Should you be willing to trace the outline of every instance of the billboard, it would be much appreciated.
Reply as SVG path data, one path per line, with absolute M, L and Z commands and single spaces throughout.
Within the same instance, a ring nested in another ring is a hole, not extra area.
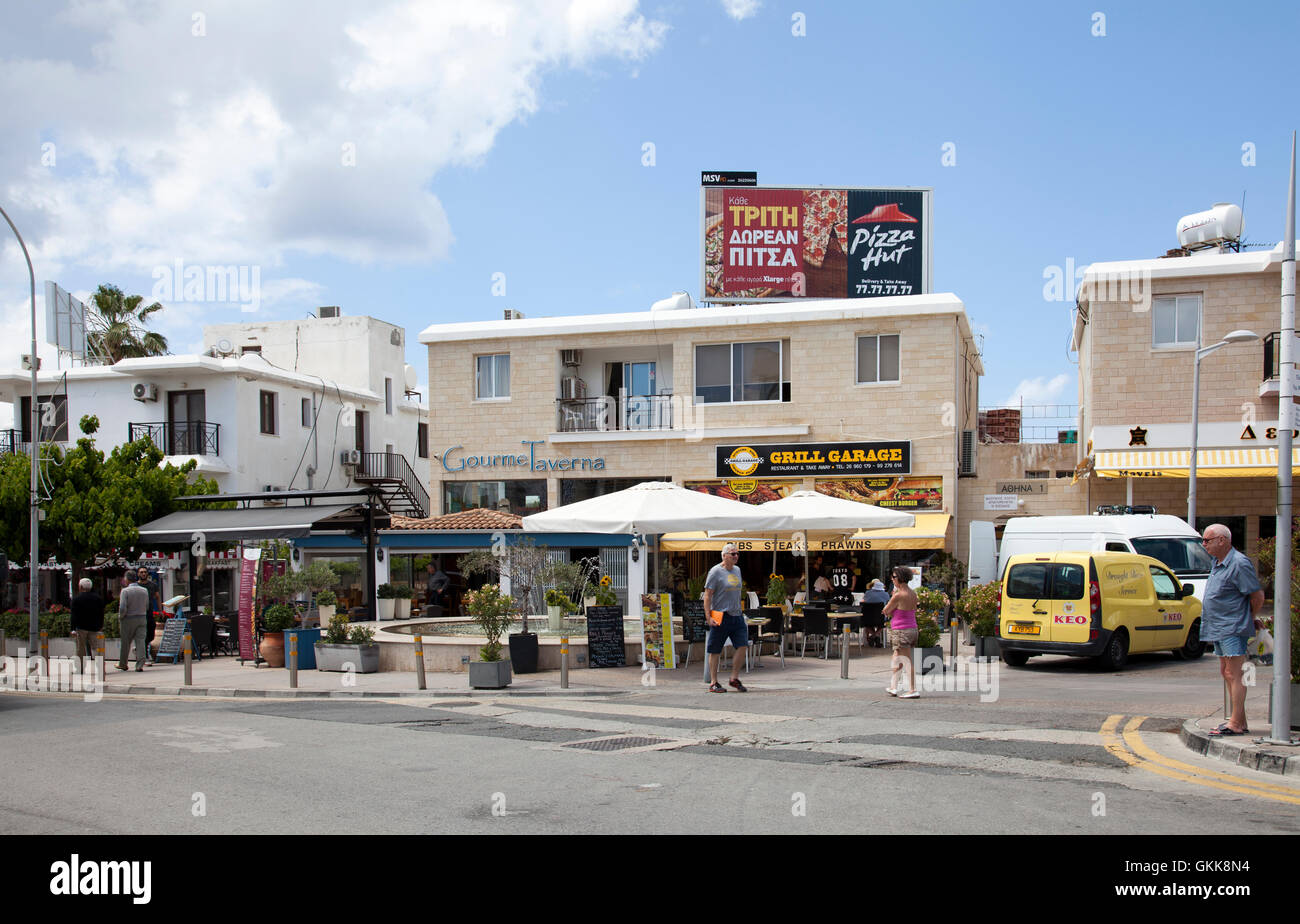
M 701 191 L 703 258 L 702 299 L 718 302 L 756 302 L 797 298 L 861 298 L 921 294 L 931 292 L 931 188 L 821 188 L 705 186 Z

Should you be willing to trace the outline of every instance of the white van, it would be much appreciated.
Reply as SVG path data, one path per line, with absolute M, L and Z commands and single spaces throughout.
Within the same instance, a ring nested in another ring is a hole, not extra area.
M 1045 554 L 1060 551 L 1117 551 L 1146 555 L 1156 559 L 1172 570 L 1180 582 L 1191 584 L 1197 599 L 1201 599 L 1213 560 L 1202 548 L 1200 534 L 1179 517 L 1159 514 L 1096 514 L 1077 516 L 1016 517 L 1007 521 L 994 567 L 990 567 L 989 556 L 992 523 L 971 523 L 972 555 L 969 572 L 974 583 L 996 579 L 990 576 L 975 582 L 975 575 L 993 574 L 1001 581 L 1009 558 L 1019 554 Z M 977 561 L 975 554 L 981 548 L 983 560 Z M 982 538 L 978 546 L 975 541 L 977 533 Z

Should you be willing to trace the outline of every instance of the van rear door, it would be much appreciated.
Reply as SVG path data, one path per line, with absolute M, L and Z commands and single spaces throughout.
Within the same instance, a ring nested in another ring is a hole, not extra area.
M 1050 607 L 1051 619 L 1049 641 L 1056 642 L 1085 644 L 1089 641 L 1091 608 L 1089 596 L 1086 566 L 1082 561 L 1058 561 L 1051 566 Z
M 1033 641 L 1048 640 L 1050 617 L 1049 583 L 1052 560 L 1050 556 L 1043 556 L 1027 561 L 1022 560 L 1010 565 L 1005 576 L 1004 601 L 1002 609 L 1002 637 L 1008 639 L 1024 638 Z

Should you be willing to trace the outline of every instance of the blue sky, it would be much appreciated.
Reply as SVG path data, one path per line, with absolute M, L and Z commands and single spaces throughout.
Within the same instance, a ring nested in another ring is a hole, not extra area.
M 1174 245 L 1178 217 L 1245 196 L 1246 240 L 1271 245 L 1282 237 L 1293 96 L 1295 4 L 753 2 L 710 0 L 661 4 L 614 0 L 448 3 L 204 3 L 88 2 L 9 9 L 0 43 L 0 89 L 9 110 L 0 144 L 0 199 L 28 240 L 38 276 L 85 294 L 104 281 L 150 296 L 157 266 L 256 265 L 261 277 L 258 318 L 299 318 L 322 303 L 400 323 L 412 334 L 407 358 L 424 376 L 428 361 L 413 335 L 430 323 L 498 318 L 507 306 L 532 317 L 642 309 L 678 289 L 700 296 L 699 174 L 702 169 L 757 170 L 761 185 L 933 186 L 933 286 L 962 298 L 985 351 L 981 402 L 1076 403 L 1075 366 L 1067 351 L 1072 300 L 1046 300 L 1044 272 L 1095 261 L 1155 257 Z M 25 269 L 6 228 L 0 263 L 0 337 L 15 346 L 0 366 L 16 366 L 28 335 Z M 178 353 L 197 348 L 203 322 L 249 318 L 236 304 L 164 300 L 160 328 Z M 504 274 L 505 296 L 492 294 L 496 273 Z

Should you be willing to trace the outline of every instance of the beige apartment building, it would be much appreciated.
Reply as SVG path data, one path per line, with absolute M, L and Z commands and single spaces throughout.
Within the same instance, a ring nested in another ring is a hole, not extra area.
M 496 507 L 524 515 L 658 478 L 749 502 L 770 499 L 801 489 L 812 489 L 918 513 L 918 528 L 908 533 L 849 546 L 862 564 L 879 572 L 892 552 L 925 558 L 936 547 L 958 552 L 953 520 L 962 490 L 961 467 L 974 467 L 978 382 L 983 370 L 963 304 L 952 294 L 720 307 L 688 307 L 684 296 L 671 307 L 644 312 L 433 325 L 419 335 L 430 351 L 431 497 L 443 514 L 476 507 Z M 704 555 L 711 544 L 684 545 Z
M 1270 251 L 1238 253 L 1212 251 L 1155 259 L 1092 264 L 1084 275 L 1072 340 L 1079 357 L 1080 433 L 1079 457 L 1088 471 L 1086 510 L 1104 504 L 1151 504 L 1162 513 L 1187 516 L 1194 364 L 1197 348 L 1219 342 L 1231 331 L 1246 329 L 1260 335 L 1258 341 L 1227 344 L 1200 360 L 1196 528 L 1220 521 L 1232 528 L 1235 544 L 1253 557 L 1258 540 L 1275 533 L 1277 438 L 1279 416 L 1278 337 L 1282 255 L 1280 246 Z M 1292 470 L 1300 471 L 1299 452 Z

